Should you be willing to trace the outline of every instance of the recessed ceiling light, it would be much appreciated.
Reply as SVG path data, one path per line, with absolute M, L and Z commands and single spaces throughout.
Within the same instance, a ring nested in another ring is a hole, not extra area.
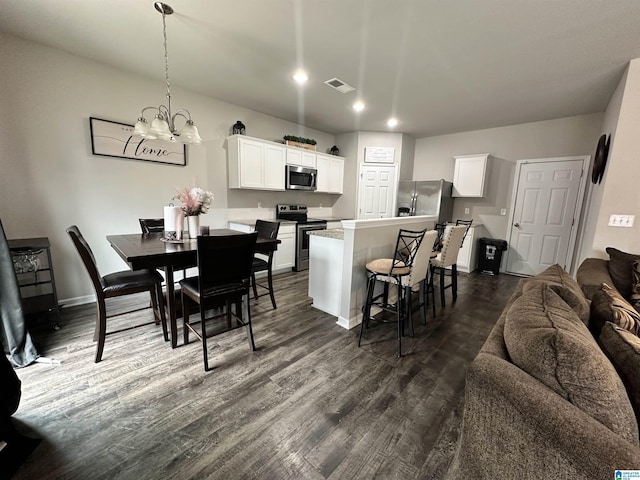
M 307 73 L 301 70 L 299 70 L 293 75 L 293 79 L 299 84 L 303 84 L 307 82 L 308 78 L 308 77 Z
M 387 122 L 387 126 L 392 127 L 393 127 L 397 126 L 398 122 L 399 121 L 395 118 L 390 118 Z
M 358 112 L 362 111 L 365 107 L 365 104 L 359 100 L 352 105 L 353 110 L 357 112 Z

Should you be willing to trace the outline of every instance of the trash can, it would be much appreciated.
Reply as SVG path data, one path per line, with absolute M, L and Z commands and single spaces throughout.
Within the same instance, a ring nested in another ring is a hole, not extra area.
M 479 250 L 478 271 L 484 274 L 497 275 L 499 272 L 503 250 L 506 251 L 507 247 L 507 243 L 505 240 L 488 238 L 483 237 L 479 239 Z

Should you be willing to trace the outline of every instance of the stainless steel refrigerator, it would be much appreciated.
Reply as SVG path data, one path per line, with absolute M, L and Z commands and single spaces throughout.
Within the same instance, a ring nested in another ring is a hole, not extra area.
M 433 181 L 403 181 L 399 182 L 397 202 L 397 216 L 436 215 L 438 224 L 452 220 L 453 203 L 452 192 L 452 183 L 442 180 L 437 180 Z

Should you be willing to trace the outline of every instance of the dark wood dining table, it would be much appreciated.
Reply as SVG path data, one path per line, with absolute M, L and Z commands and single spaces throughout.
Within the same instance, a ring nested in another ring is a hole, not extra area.
M 177 319 L 174 282 L 174 271 L 197 266 L 197 244 L 196 239 L 187 240 L 177 243 L 162 241 L 162 233 L 155 233 L 143 234 L 133 234 L 111 235 L 107 236 L 107 240 L 118 254 L 129 266 L 132 270 L 149 269 L 163 269 L 165 273 L 166 291 L 166 304 L 170 327 L 171 348 L 175 348 L 177 344 Z M 257 237 L 255 252 L 267 254 L 276 250 L 281 240 Z M 209 236 L 242 234 L 242 232 L 229 229 L 211 229 Z

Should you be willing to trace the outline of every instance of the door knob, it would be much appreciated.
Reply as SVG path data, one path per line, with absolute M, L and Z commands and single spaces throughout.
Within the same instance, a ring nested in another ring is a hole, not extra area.
M 515 227 L 520 227 L 519 223 L 515 223 L 514 226 Z

